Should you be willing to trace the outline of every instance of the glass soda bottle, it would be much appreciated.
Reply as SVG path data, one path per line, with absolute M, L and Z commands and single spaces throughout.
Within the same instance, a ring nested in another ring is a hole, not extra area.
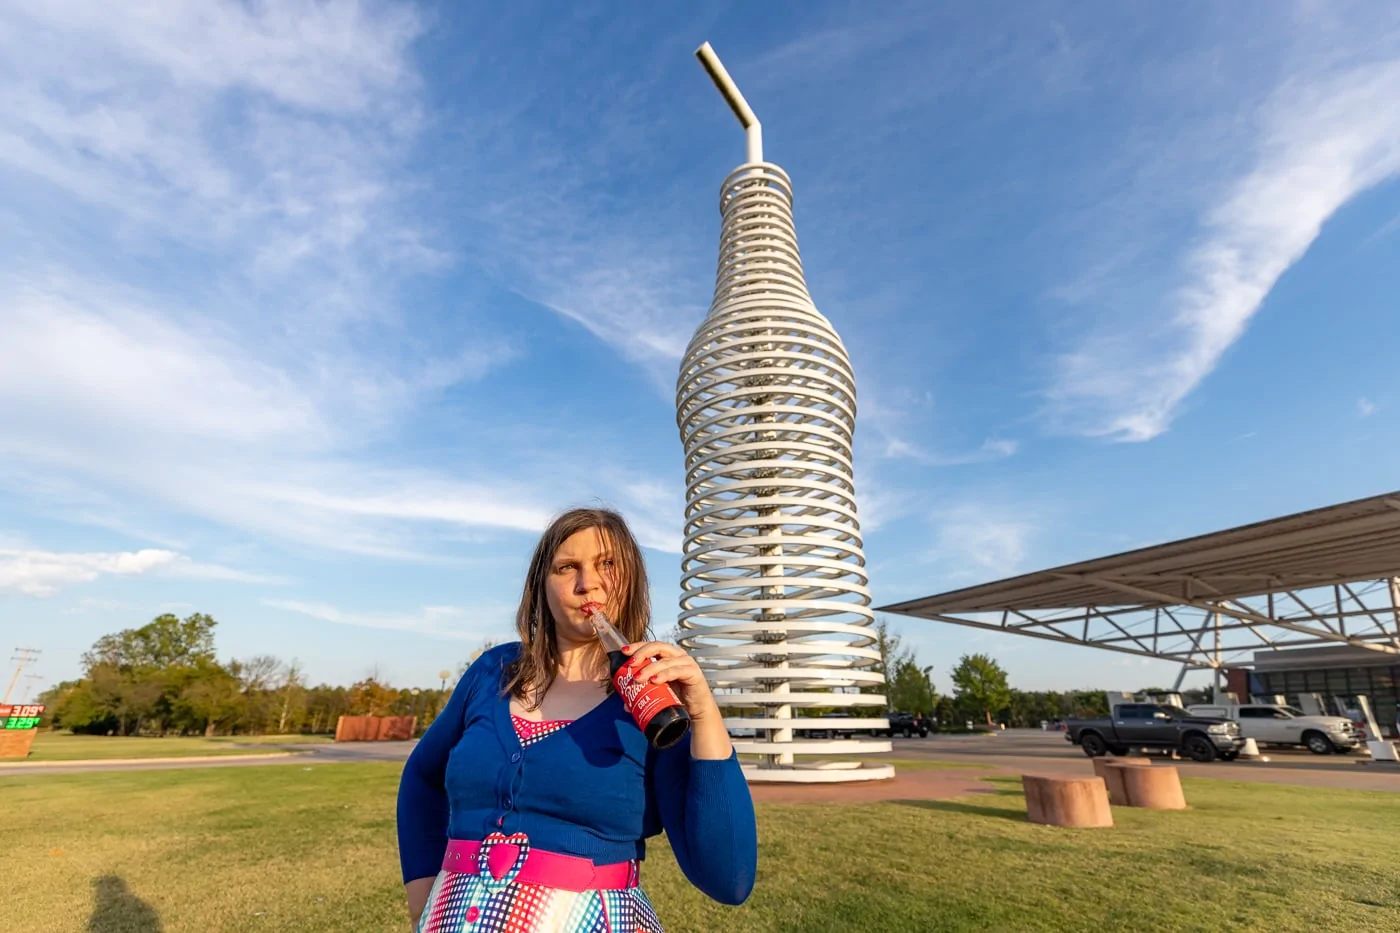
M 590 604 L 583 607 L 609 657 L 611 674 L 616 691 L 652 746 L 661 749 L 672 746 L 686 734 L 690 723 L 688 714 L 669 684 L 647 684 L 635 679 L 636 670 L 648 659 L 628 657 L 623 650 L 627 642 L 610 621 L 600 605 Z

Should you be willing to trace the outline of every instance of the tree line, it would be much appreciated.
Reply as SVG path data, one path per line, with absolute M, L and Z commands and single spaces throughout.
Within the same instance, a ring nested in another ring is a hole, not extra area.
M 47 725 L 80 733 L 110 735 L 157 734 L 201 735 L 332 733 L 340 715 L 418 716 L 420 730 L 427 727 L 445 704 L 453 683 L 442 682 L 437 689 L 394 688 L 372 675 L 350 685 L 309 684 L 299 663 L 264 654 L 238 660 L 218 661 L 214 637 L 217 621 L 197 612 L 183 619 L 167 613 L 142 626 L 103 636 L 82 656 L 83 677 L 54 686 L 41 695 Z M 942 728 L 961 728 L 968 722 L 1037 728 L 1041 722 L 1109 714 L 1104 691 L 1023 691 L 1010 688 L 1006 673 L 995 660 L 984 654 L 964 655 L 950 671 L 953 693 L 941 697 L 933 686 L 931 665 L 921 665 L 914 651 L 880 619 L 873 630 L 882 661 L 874 668 L 887 682 L 859 688 L 864 693 L 885 693 L 890 709 L 935 716 Z M 459 676 L 487 644 L 456 669 Z M 840 708 L 839 694 L 833 694 L 832 710 Z
M 201 735 L 331 733 L 341 715 L 417 715 L 422 729 L 437 715 L 450 693 L 450 685 L 441 683 L 439 689 L 397 689 L 371 675 L 349 686 L 308 684 L 300 664 L 264 654 L 240 660 L 218 661 L 215 650 L 216 619 L 198 612 L 183 619 L 168 613 L 143 626 L 103 636 L 82 657 L 83 677 L 54 685 L 41 696 L 49 726 L 79 733 L 109 735 L 158 734 Z
M 903 644 L 899 635 L 890 631 L 884 620 L 877 620 L 874 630 L 882 661 L 876 669 L 885 674 L 886 683 L 862 688 L 863 693 L 886 693 L 890 709 L 934 716 L 942 729 L 963 729 L 970 723 L 986 726 L 1000 724 L 1016 728 L 1038 728 L 1042 722 L 1053 722 L 1073 717 L 1086 718 L 1109 715 L 1108 699 L 1104 690 L 1028 691 L 1011 688 L 1005 670 L 990 656 L 980 653 L 964 655 L 949 672 L 953 693 L 941 696 L 932 685 L 932 666 L 921 666 L 913 649 Z M 1203 691 L 1185 691 L 1185 702 L 1206 702 Z M 1164 692 L 1150 687 L 1146 693 Z M 813 710 L 816 715 L 826 710 Z

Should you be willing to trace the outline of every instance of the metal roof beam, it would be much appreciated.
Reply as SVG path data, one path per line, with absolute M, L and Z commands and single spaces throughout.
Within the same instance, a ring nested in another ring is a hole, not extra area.
M 1071 579 L 1080 579 L 1139 598 L 1161 600 L 1168 603 L 1190 605 L 1205 611 L 1216 612 L 1241 620 L 1253 621 L 1259 624 L 1272 625 L 1315 636 L 1325 640 L 1341 642 L 1384 653 L 1400 653 L 1394 646 L 1380 645 L 1354 637 L 1339 635 L 1335 633 L 1321 632 L 1281 619 L 1264 616 L 1249 610 L 1243 610 L 1207 600 L 1182 600 L 1143 588 L 1122 583 L 1090 574 L 1073 575 L 1051 572 L 1053 576 Z
M 1181 660 L 1183 655 L 1191 653 L 1174 652 L 1167 654 L 1138 649 L 1098 643 L 1092 640 L 1084 640 L 1050 629 L 1046 631 L 1036 631 L 1028 628 L 1008 629 L 998 624 L 977 621 L 958 617 L 937 614 L 923 617 L 933 621 L 939 621 L 962 626 L 1002 632 L 1011 631 L 1015 634 L 1066 644 L 1100 648 L 1141 657 L 1163 660 Z

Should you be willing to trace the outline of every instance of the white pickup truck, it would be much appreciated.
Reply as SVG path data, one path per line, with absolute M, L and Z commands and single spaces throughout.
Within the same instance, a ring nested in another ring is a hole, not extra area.
M 1344 717 L 1322 716 L 1310 716 L 1293 707 L 1257 704 L 1235 705 L 1195 705 L 1188 709 L 1193 715 L 1218 717 L 1233 720 L 1239 724 L 1241 738 L 1251 738 L 1262 744 L 1303 746 L 1315 754 L 1347 753 L 1359 746 L 1361 741 L 1354 724 Z

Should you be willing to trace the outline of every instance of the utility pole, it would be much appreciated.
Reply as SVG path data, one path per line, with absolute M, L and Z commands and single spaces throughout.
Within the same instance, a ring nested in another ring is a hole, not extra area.
M 42 675 L 36 674 L 25 675 L 26 686 L 20 704 L 27 704 L 33 695 L 33 690 L 36 683 L 44 679 Z
M 36 659 L 41 652 L 37 649 L 29 648 L 16 648 L 16 654 L 12 655 L 11 660 L 18 663 L 3 696 L 0 700 L 0 704 L 8 704 L 11 694 L 25 667 Z

